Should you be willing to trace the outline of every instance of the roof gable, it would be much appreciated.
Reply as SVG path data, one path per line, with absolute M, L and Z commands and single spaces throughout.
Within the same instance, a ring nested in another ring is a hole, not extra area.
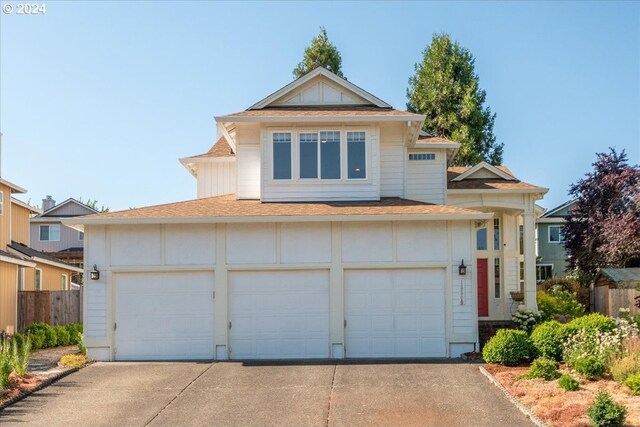
M 76 215 L 82 215 L 93 214 L 98 213 L 98 211 L 72 198 L 69 198 L 63 202 L 53 207 L 39 215 L 37 217 L 75 216 L 76 214 L 72 215 L 66 214 L 63 212 L 58 212 L 58 215 L 54 214 L 56 211 L 60 211 L 62 208 L 72 204 L 76 206 L 83 212 Z
M 391 108 L 391 106 L 363 89 L 322 67 L 318 67 L 314 70 L 290 83 L 247 109 L 254 110 L 269 107 L 338 105 L 370 105 L 382 108 Z
M 542 215 L 542 218 L 557 217 L 564 217 L 568 215 L 569 211 L 573 205 L 578 201 L 576 200 L 571 200 L 561 205 L 549 210 Z
M 510 181 L 516 181 L 515 177 L 502 170 L 483 161 L 452 179 L 452 181 L 462 181 L 466 179 L 500 179 Z

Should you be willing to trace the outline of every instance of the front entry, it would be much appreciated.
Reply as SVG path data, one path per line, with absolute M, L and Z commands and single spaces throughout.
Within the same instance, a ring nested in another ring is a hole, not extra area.
M 486 317 L 489 315 L 488 304 L 488 260 L 479 258 L 477 261 L 477 282 L 478 304 L 478 316 L 482 317 Z

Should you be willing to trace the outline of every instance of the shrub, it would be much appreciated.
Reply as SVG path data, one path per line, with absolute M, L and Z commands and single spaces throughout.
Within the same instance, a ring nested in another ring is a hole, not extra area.
M 627 412 L 625 407 L 616 403 L 607 392 L 600 392 L 597 396 L 594 404 L 589 408 L 588 413 L 594 427 L 618 427 L 623 425 Z
M 567 316 L 575 318 L 583 315 L 586 307 L 578 302 L 575 292 L 571 292 L 564 289 L 560 286 L 555 286 L 546 291 L 539 291 L 537 294 L 537 302 L 539 310 L 544 320 L 551 320 L 558 316 Z
M 613 379 L 619 383 L 623 383 L 630 376 L 636 373 L 640 373 L 640 337 L 630 337 L 624 340 L 622 351 L 611 358 L 608 364 L 608 369 Z
M 538 325 L 533 331 L 531 335 L 531 340 L 540 355 L 558 361 L 562 360 L 564 342 L 566 341 L 569 332 L 565 325 L 553 320 Z
M 624 384 L 630 388 L 635 395 L 640 395 L 640 373 L 636 373 L 627 377 L 625 381 L 624 380 Z
M 20 334 L 15 334 L 12 339 L 11 343 L 12 359 L 12 367 L 16 374 L 23 377 L 27 374 L 29 358 L 31 353 L 31 340 L 29 336 L 24 337 Z
M 507 329 L 500 329 L 486 344 L 483 350 L 483 358 L 488 363 L 496 363 L 509 366 L 515 366 L 535 355 L 535 349 L 526 333 L 523 331 Z
M 539 314 L 532 311 L 523 307 L 519 307 L 515 314 L 512 316 L 512 320 L 517 328 L 524 331 L 529 334 L 540 322 L 542 318 Z
M 4 388 L 9 387 L 10 383 L 9 377 L 11 373 L 13 368 L 12 364 L 12 360 L 8 338 L 2 337 L 0 340 L 0 388 Z
M 83 335 L 82 333 L 78 333 L 77 336 L 77 343 L 79 351 L 81 354 L 86 355 L 86 350 L 87 350 L 83 343 Z
M 56 344 L 59 346 L 64 346 L 69 345 L 70 341 L 70 335 L 66 327 L 60 325 L 56 325 L 55 327 L 54 325 L 54 331 L 55 329 L 57 339 Z
M 547 381 L 550 381 L 558 378 L 560 374 L 557 369 L 558 365 L 556 361 L 544 357 L 540 357 L 535 359 L 526 375 L 526 378 L 541 378 Z
M 78 344 L 78 340 L 81 335 L 83 330 L 82 325 L 81 323 L 73 323 L 67 325 L 66 328 L 69 333 L 70 339 L 69 343 L 73 345 L 74 345 Z
M 64 365 L 72 367 L 81 368 L 85 366 L 90 361 L 85 355 L 81 354 L 69 354 L 64 356 L 60 359 L 60 363 Z
M 591 355 L 596 357 L 604 364 L 621 351 L 623 347 L 622 345 L 626 332 L 622 329 L 617 329 L 612 332 L 601 332 L 597 331 L 589 332 L 585 328 L 575 334 L 568 337 L 563 346 L 563 357 L 566 363 L 574 367 L 577 360 Z
M 576 371 L 588 379 L 593 380 L 600 378 L 605 371 L 606 367 L 604 363 L 601 359 L 596 356 L 592 355 L 589 355 L 576 359 L 573 366 Z
M 577 301 L 585 307 L 589 305 L 589 290 L 588 286 L 583 285 L 577 277 L 567 276 L 566 277 L 549 279 L 539 284 L 539 290 L 548 291 L 554 287 L 558 287 L 575 294 Z
M 30 334 L 37 334 L 43 336 L 42 344 L 37 348 L 44 348 L 55 347 L 57 344 L 57 337 L 55 329 L 51 326 L 47 324 L 43 323 L 35 323 L 29 326 L 28 330 Z
M 617 325 L 616 320 L 598 313 L 593 313 L 588 315 L 577 318 L 568 323 L 568 327 L 571 333 L 576 333 L 580 330 L 585 330 L 588 332 L 611 332 L 615 330 Z
M 564 389 L 566 391 L 575 391 L 579 389 L 579 382 L 572 377 L 572 376 L 568 374 L 564 374 L 559 378 L 558 382 L 560 387 Z

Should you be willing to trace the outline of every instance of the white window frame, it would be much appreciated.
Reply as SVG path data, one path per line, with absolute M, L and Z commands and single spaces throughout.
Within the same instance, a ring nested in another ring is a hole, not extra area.
M 548 228 L 548 243 L 563 243 L 565 242 L 564 235 L 562 231 L 563 226 L 559 225 L 549 225 Z M 551 229 L 553 228 L 559 228 L 559 237 L 561 237 L 561 239 L 557 241 L 551 240 Z
M 84 241 L 84 232 L 82 231 L 78 231 L 78 240 L 80 241 Z
M 69 283 L 68 281 L 69 279 L 67 274 L 61 274 L 61 290 L 68 290 Z
M 554 265 L 552 264 L 537 264 L 536 267 L 536 282 L 539 283 L 552 278 L 554 277 Z M 550 267 L 551 269 L 550 276 L 546 279 L 541 279 L 539 276 L 539 267 Z
M 62 230 L 60 224 L 40 224 L 38 230 L 38 237 L 39 241 L 44 242 L 59 242 L 61 237 L 61 232 Z M 41 231 L 42 227 L 49 227 L 49 239 L 45 240 L 41 240 Z M 58 239 L 54 240 L 55 239 L 51 239 L 51 227 L 54 226 L 58 227 Z
M 37 291 L 42 291 L 43 276 L 42 269 L 38 268 L 35 268 L 34 279 L 34 290 Z
M 292 182 L 295 176 L 295 171 L 294 167 L 295 163 L 296 150 L 294 148 L 296 144 L 296 137 L 295 133 L 291 130 L 275 130 L 270 132 L 269 137 L 270 156 L 271 164 L 271 171 L 270 178 L 272 182 Z M 290 134 L 290 150 L 291 166 L 290 164 L 291 178 L 275 178 L 275 155 L 274 157 L 275 143 L 273 139 L 275 133 L 286 133 Z
M 411 161 L 435 161 L 436 159 L 436 153 L 430 152 L 412 152 L 408 153 L 408 160 Z

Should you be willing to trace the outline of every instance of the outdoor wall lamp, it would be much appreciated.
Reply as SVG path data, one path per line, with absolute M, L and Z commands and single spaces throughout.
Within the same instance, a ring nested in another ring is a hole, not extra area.
M 100 274 L 100 273 L 97 268 L 97 265 L 94 264 L 93 269 L 94 270 L 90 271 L 90 279 L 93 280 L 99 280 Z
M 466 274 L 467 267 L 464 263 L 464 261 L 462 258 L 461 263 L 458 268 L 459 270 L 459 275 L 461 276 L 465 276 Z

